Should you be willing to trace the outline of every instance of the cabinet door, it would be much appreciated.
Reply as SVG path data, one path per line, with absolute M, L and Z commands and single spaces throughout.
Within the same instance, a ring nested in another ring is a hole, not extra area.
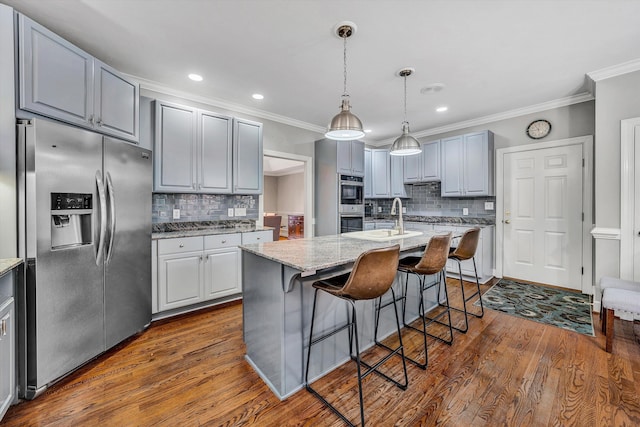
M 233 150 L 233 192 L 237 194 L 262 194 L 263 188 L 263 151 L 262 124 L 245 120 L 234 119 Z
M 154 160 L 154 190 L 160 192 L 175 192 L 179 193 L 196 192 L 196 110 L 188 107 L 156 100 L 156 112 Z
M 240 268 L 240 250 L 237 248 L 231 248 L 205 251 L 204 271 L 204 299 L 213 299 L 235 294 L 241 293 Z
M 486 131 L 464 135 L 464 195 L 469 196 L 481 196 L 489 194 L 489 157 L 488 136 Z
M 372 196 L 372 154 L 370 149 L 365 148 L 364 153 L 364 198 L 371 198 Z
M 242 244 L 262 243 L 269 242 L 273 241 L 273 234 L 271 230 L 260 231 L 248 232 L 242 233 Z
M 413 183 L 420 182 L 422 175 L 422 166 L 424 150 L 424 143 L 422 146 L 423 153 L 416 155 L 404 156 L 403 159 L 404 164 L 403 175 L 405 183 Z
M 190 253 L 162 255 L 158 257 L 158 281 L 159 289 L 158 293 L 159 301 L 159 311 L 167 310 L 188 305 L 199 302 L 203 300 L 203 295 L 202 260 L 203 256 L 202 252 Z
M 359 176 L 364 176 L 364 143 L 360 141 L 351 141 L 351 165 L 352 175 Z
M 93 57 L 20 13 L 18 17 L 19 33 L 19 108 L 85 127 L 92 127 L 93 101 Z
M 340 174 L 352 175 L 351 160 L 352 153 L 351 148 L 351 141 L 336 141 L 337 156 L 336 160 L 337 172 Z
M 372 156 L 372 197 L 390 197 L 390 163 L 388 150 L 380 149 L 371 150 Z
M 15 347 L 14 304 L 13 296 L 5 301 L 0 309 L 0 421 L 15 398 L 15 388 L 16 368 L 15 355 L 16 351 Z
M 197 138 L 199 142 L 198 147 L 198 190 L 203 193 L 227 194 L 232 192 L 232 118 L 200 110 L 198 114 L 198 131 Z
M 462 178 L 463 160 L 463 136 L 448 138 L 442 140 L 441 148 L 442 152 L 442 174 L 441 197 L 461 196 L 463 184 Z
M 404 160 L 402 156 L 390 156 L 390 182 L 391 196 L 396 197 L 407 197 L 404 185 Z
M 422 144 L 422 153 L 418 156 L 412 156 L 420 158 L 421 164 L 421 168 L 420 181 L 424 182 L 435 181 L 441 181 L 440 166 L 440 141 L 438 140 Z
M 137 142 L 139 138 L 139 85 L 132 80 L 125 77 L 114 69 L 96 59 L 94 59 L 94 96 L 95 100 L 94 115 L 95 126 L 102 132 L 132 141 Z

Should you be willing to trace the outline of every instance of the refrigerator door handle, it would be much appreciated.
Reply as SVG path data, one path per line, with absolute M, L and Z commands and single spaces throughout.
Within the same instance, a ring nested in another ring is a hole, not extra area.
M 109 263 L 112 257 L 114 250 L 113 246 L 115 233 L 116 229 L 116 214 L 115 197 L 114 188 L 110 174 L 107 171 L 106 176 L 106 184 L 108 199 L 109 210 L 110 226 L 110 232 L 109 243 L 107 247 L 107 256 L 105 264 Z
M 106 198 L 104 184 L 102 178 L 102 172 L 99 170 L 97 170 L 95 175 L 96 183 L 97 188 L 100 207 L 100 220 L 99 237 L 98 246 L 96 254 L 96 265 L 100 265 L 103 258 L 106 229 L 107 228 L 106 219 L 107 213 Z

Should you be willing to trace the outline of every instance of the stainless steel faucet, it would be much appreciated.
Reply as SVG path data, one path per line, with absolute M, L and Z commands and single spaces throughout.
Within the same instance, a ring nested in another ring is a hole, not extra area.
M 396 213 L 396 201 L 399 206 L 398 217 L 399 215 L 399 233 L 400 235 L 404 234 L 403 221 L 402 210 L 403 212 L 402 203 L 400 199 L 401 198 L 395 198 L 393 201 L 391 209 L 391 215 L 395 215 Z

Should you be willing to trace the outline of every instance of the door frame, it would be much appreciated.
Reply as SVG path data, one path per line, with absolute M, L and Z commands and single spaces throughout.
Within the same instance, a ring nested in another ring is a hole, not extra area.
M 304 200 L 304 216 L 305 220 L 304 233 L 304 238 L 309 238 L 314 236 L 315 220 L 313 217 L 313 202 L 314 198 L 313 191 L 313 158 L 306 156 L 289 153 L 264 149 L 263 156 L 300 161 L 304 163 L 304 187 L 305 191 Z M 259 199 L 259 217 L 257 224 L 262 225 L 264 213 L 264 194 L 260 194 Z
M 582 177 L 583 189 L 583 204 L 582 209 L 584 216 L 582 227 L 582 265 L 584 269 L 581 284 L 582 293 L 589 294 L 594 294 L 593 277 L 592 237 L 590 232 L 593 227 L 593 135 L 578 137 L 503 148 L 496 150 L 496 244 L 495 248 L 496 260 L 495 277 L 503 277 L 504 248 L 504 225 L 503 221 L 504 203 L 504 156 L 511 153 L 577 145 L 582 146 L 584 164 Z
M 635 158 L 636 154 L 635 145 L 635 127 L 640 125 L 640 117 L 621 120 L 621 158 L 620 227 L 620 278 L 627 280 L 634 280 L 634 241 L 636 237 L 634 229 L 635 215 L 634 209 L 635 195 Z

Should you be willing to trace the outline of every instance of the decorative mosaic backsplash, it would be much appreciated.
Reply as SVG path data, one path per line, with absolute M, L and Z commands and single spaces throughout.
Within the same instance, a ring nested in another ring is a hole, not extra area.
M 152 223 L 179 222 L 234 220 L 258 220 L 258 195 L 221 195 L 199 194 L 176 194 L 154 193 L 152 205 Z M 228 217 L 228 208 L 246 208 L 246 217 Z M 180 209 L 180 219 L 173 219 L 173 209 Z
M 492 217 L 495 221 L 495 197 L 477 197 L 471 198 L 441 197 L 441 182 L 429 182 L 427 183 L 415 184 L 406 186 L 407 192 L 412 198 L 402 198 L 403 207 L 406 207 L 407 215 L 447 216 L 454 217 L 462 216 L 463 208 L 469 208 L 469 217 Z M 389 214 L 393 199 L 373 199 L 365 201 L 373 206 L 372 213 L 374 216 L 382 214 Z M 485 210 L 485 202 L 494 202 L 494 210 Z M 378 213 L 378 207 L 382 207 L 382 212 Z

